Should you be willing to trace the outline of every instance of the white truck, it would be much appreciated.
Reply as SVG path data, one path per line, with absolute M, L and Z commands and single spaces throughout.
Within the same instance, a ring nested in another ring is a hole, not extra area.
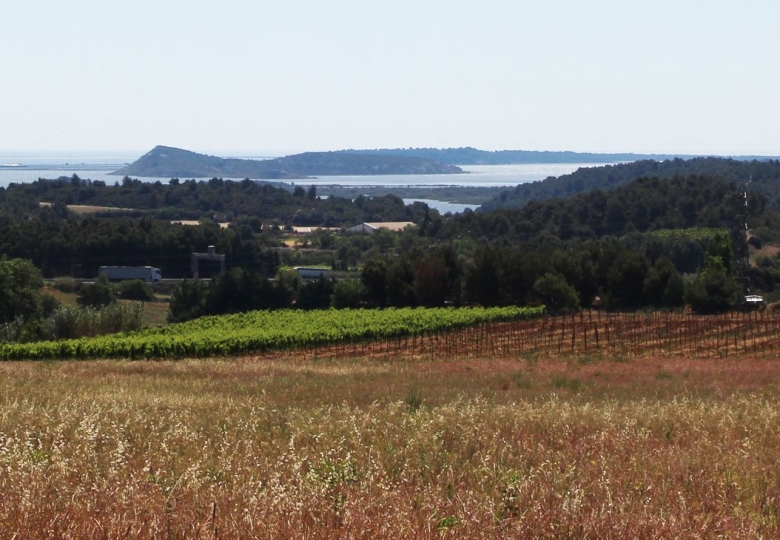
M 161 280 L 161 273 L 159 268 L 148 266 L 101 266 L 99 269 L 99 275 L 105 275 L 109 281 L 134 280 L 142 280 L 148 282 L 157 282 Z

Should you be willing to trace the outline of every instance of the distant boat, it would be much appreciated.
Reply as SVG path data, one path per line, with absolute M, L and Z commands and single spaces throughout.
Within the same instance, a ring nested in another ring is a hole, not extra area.
M 23 165 L 19 163 L 13 163 L 9 164 L 0 164 L 0 167 L 5 168 L 11 168 L 22 167 Z

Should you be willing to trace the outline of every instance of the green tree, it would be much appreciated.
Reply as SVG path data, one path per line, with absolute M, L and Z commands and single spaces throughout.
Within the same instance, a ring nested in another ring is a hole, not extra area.
M 644 294 L 649 304 L 655 307 L 677 307 L 684 304 L 684 287 L 682 278 L 672 262 L 667 257 L 660 257 L 653 266 L 648 269 L 643 285 Z
M 0 261 L 0 323 L 6 323 L 11 322 L 18 318 L 22 318 L 26 320 L 38 318 L 43 312 L 43 296 L 42 292 L 43 284 L 41 273 L 29 260 L 19 259 L 8 259 L 4 256 Z
M 334 281 L 321 276 L 317 279 L 308 281 L 303 283 L 298 291 L 296 306 L 300 309 L 326 309 L 330 307 L 334 289 Z
M 634 309 L 645 305 L 645 299 L 643 287 L 649 264 L 644 255 L 637 252 L 624 250 L 619 252 L 607 274 L 609 306 L 613 308 L 621 308 Z
M 336 283 L 333 293 L 332 306 L 337 309 L 354 308 L 359 308 L 366 293 L 366 288 L 360 280 L 354 279 L 346 279 Z
M 485 306 L 492 306 L 497 305 L 501 301 L 500 280 L 500 258 L 498 250 L 492 247 L 485 248 L 481 247 L 475 253 L 473 265 L 469 270 L 467 274 L 466 281 L 467 292 L 470 300 Z
M 417 301 L 422 305 L 427 307 L 440 306 L 444 305 L 446 299 L 448 294 L 448 270 L 443 258 L 435 255 L 425 257 L 418 261 L 414 268 L 414 290 Z
M 208 289 L 207 285 L 199 281 L 186 279 L 173 289 L 169 303 L 168 322 L 182 322 L 200 317 L 203 313 L 205 300 Z
M 366 262 L 361 272 L 361 280 L 366 289 L 369 301 L 375 306 L 380 307 L 384 306 L 387 301 L 387 290 L 388 272 L 387 265 L 383 259 L 371 259 Z
M 737 288 L 736 282 L 726 269 L 720 257 L 708 257 L 707 266 L 697 276 L 686 292 L 686 299 L 693 310 L 699 313 L 714 313 L 728 310 L 735 299 Z
M 99 307 L 116 303 L 116 296 L 114 290 L 106 276 L 101 274 L 93 284 L 82 285 L 77 297 L 77 303 L 84 307 Z
M 118 293 L 121 298 L 125 299 L 141 301 L 149 301 L 154 299 L 154 294 L 150 285 L 142 280 L 126 280 L 118 284 Z
M 387 300 L 390 305 L 398 307 L 411 306 L 416 305 L 416 301 L 414 283 L 415 276 L 414 271 L 409 260 L 405 257 L 395 259 L 388 265 L 387 278 Z
M 576 289 L 569 284 L 564 277 L 556 273 L 548 272 L 534 282 L 533 291 L 547 308 L 553 311 L 566 310 L 578 311 L 580 308 L 580 300 Z

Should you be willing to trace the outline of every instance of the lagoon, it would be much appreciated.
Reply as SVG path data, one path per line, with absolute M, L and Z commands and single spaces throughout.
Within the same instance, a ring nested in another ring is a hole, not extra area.
M 464 174 L 348 176 L 324 176 L 308 178 L 284 183 L 288 185 L 312 186 L 393 187 L 429 188 L 434 187 L 503 187 L 510 188 L 520 184 L 543 180 L 548 177 L 569 174 L 580 168 L 598 166 L 602 164 L 555 164 L 472 165 L 463 165 Z M 0 153 L 0 187 L 6 187 L 12 183 L 30 183 L 42 178 L 51 179 L 76 175 L 83 179 L 99 180 L 111 185 L 121 181 L 121 177 L 109 173 L 137 159 L 136 155 L 117 153 L 64 153 L 54 154 L 39 152 Z M 421 200 L 442 212 L 459 212 L 477 205 L 460 205 L 447 202 L 417 199 L 407 199 L 407 205 L 416 200 Z M 138 177 L 140 181 L 151 182 L 161 181 L 167 183 L 169 179 Z

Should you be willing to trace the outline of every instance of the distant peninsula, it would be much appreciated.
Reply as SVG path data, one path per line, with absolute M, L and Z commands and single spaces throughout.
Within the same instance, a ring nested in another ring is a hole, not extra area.
M 705 154 L 642 154 L 624 153 L 600 154 L 587 152 L 520 150 L 479 150 L 468 146 L 463 148 L 387 148 L 372 150 L 341 150 L 340 152 L 373 156 L 401 156 L 431 159 L 452 165 L 511 165 L 565 163 L 604 165 L 610 163 L 627 163 L 644 160 L 663 161 L 675 159 L 691 159 L 699 157 L 725 157 L 741 161 L 765 161 L 778 158 L 774 156 L 742 155 L 720 156 Z
M 265 160 L 256 160 L 214 157 L 168 146 L 157 146 L 134 162 L 111 173 L 112 175 L 169 178 L 209 178 L 213 177 L 288 180 L 317 176 L 396 175 L 419 174 L 455 174 L 464 172 L 459 167 L 428 158 L 416 156 L 353 153 L 345 152 L 310 152 Z
M 395 156 L 416 157 L 430 159 L 453 165 L 498 165 L 521 164 L 600 164 L 630 162 L 645 160 L 664 161 L 678 158 L 689 159 L 708 156 L 676 154 L 601 153 L 593 153 L 566 151 L 545 151 L 511 150 L 486 151 L 470 147 L 460 148 L 410 148 L 347 150 L 339 151 L 343 153 L 377 156 Z M 770 158 L 763 156 L 729 156 L 741 160 L 765 160 Z

